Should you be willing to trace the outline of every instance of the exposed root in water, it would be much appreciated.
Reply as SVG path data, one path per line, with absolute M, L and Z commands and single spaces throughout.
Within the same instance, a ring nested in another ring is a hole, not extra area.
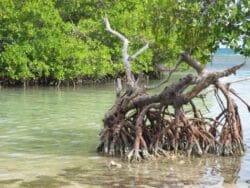
M 118 79 L 117 96 L 114 106 L 107 112 L 103 121 L 104 127 L 100 136 L 100 144 L 97 149 L 98 152 L 113 156 L 120 156 L 130 162 L 152 159 L 163 156 L 168 156 L 169 151 L 176 153 L 174 154 L 183 153 L 188 157 L 192 155 L 199 156 L 209 153 L 217 155 L 242 155 L 245 150 L 243 140 L 242 127 L 237 105 L 231 96 L 236 94 L 229 84 L 225 84 L 219 81 L 220 78 L 228 76 L 234 73 L 245 64 L 238 65 L 220 72 L 210 72 L 202 67 L 200 63 L 185 52 L 181 53 L 178 64 L 185 62 L 197 71 L 197 75 L 186 75 L 174 83 L 165 87 L 159 94 L 151 96 L 146 93 L 147 88 L 153 89 L 154 86 L 146 87 L 141 76 L 136 79 L 131 70 L 129 62 L 145 50 L 147 46 L 144 47 L 132 56 L 127 55 L 128 40 L 121 34 L 111 29 L 107 19 L 105 19 L 107 30 L 121 39 L 124 43 L 123 52 L 123 62 L 125 67 L 127 80 L 127 86 L 126 91 L 122 94 L 121 81 Z M 205 116 L 195 104 L 193 99 L 197 97 L 202 98 L 203 103 L 208 110 L 205 101 L 206 94 L 200 94 L 210 86 L 214 87 L 214 94 L 221 111 L 215 118 Z M 245 105 L 249 106 L 244 100 L 240 98 Z M 189 111 L 184 110 L 189 106 Z

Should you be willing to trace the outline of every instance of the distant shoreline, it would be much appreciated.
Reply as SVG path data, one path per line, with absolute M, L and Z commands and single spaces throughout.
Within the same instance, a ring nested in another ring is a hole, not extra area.
M 217 50 L 214 55 L 241 55 L 241 54 L 234 52 L 235 51 L 229 48 L 221 48 L 217 49 Z

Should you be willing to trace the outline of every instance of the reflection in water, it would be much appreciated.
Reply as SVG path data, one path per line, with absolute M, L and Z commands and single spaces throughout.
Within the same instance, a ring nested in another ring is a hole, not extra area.
M 233 186 L 250 186 L 250 137 L 249 114 L 243 105 L 239 107 L 244 131 L 244 139 L 247 149 L 246 154 L 242 157 L 223 157 L 209 156 L 200 158 L 172 157 L 164 158 L 139 164 L 128 164 L 115 159 L 98 156 L 95 152 L 95 148 L 98 142 L 98 134 L 101 127 L 101 121 L 105 112 L 113 104 L 115 89 L 113 84 L 110 85 L 72 89 L 66 88 L 59 90 L 52 88 L 26 89 L 0 89 L 0 187 L 90 187 L 180 187 L 187 186 L 191 187 L 196 185 L 202 187 L 210 185 L 217 187 L 228 185 Z M 238 56 L 232 58 L 216 57 L 215 61 L 220 63 L 215 63 L 208 69 L 220 69 L 231 66 L 234 62 L 239 63 L 243 60 Z M 233 85 L 239 94 L 249 102 L 250 80 Z M 249 60 L 246 66 L 236 76 L 228 78 L 233 80 L 250 75 L 250 65 Z M 108 163 L 113 159 L 122 164 L 122 168 L 109 168 Z M 208 102 L 212 113 L 217 113 L 218 107 L 214 106 L 213 99 Z
M 240 169 L 240 158 L 234 157 L 208 157 L 206 158 L 195 158 L 187 160 L 186 158 L 170 159 L 163 159 L 159 161 L 154 161 L 141 164 L 132 164 L 122 163 L 122 168 L 116 168 L 108 170 L 99 170 L 98 165 L 103 165 L 103 163 L 97 164 L 96 168 L 94 169 L 82 167 L 68 168 L 63 170 L 63 173 L 58 175 L 71 182 L 78 182 L 79 184 L 92 185 L 106 185 L 107 187 L 124 186 L 131 187 L 141 185 L 146 185 L 156 187 L 170 186 L 172 187 L 198 185 L 213 185 L 218 186 L 224 183 L 231 184 L 235 184 L 238 178 L 238 174 Z

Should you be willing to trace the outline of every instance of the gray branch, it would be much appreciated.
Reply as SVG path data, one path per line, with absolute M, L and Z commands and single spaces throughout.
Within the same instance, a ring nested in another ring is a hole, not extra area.
M 123 35 L 120 33 L 112 29 L 110 25 L 109 21 L 107 17 L 106 17 L 103 19 L 106 27 L 106 30 L 116 36 L 123 42 L 122 55 L 122 61 L 125 67 L 125 69 L 127 80 L 128 85 L 129 85 L 133 86 L 135 81 L 134 82 L 134 77 L 132 73 L 131 66 L 128 59 L 129 58 L 128 51 L 129 40 Z
M 122 90 L 122 82 L 120 78 L 118 78 L 117 81 L 117 96 L 120 96 L 120 94 Z
M 103 18 L 106 28 L 106 30 L 116 36 L 123 42 L 122 55 L 122 63 L 124 64 L 125 68 L 126 76 L 127 80 L 127 84 L 133 87 L 134 87 L 135 83 L 134 75 L 133 75 L 130 63 L 129 62 L 129 61 L 134 59 L 148 48 L 148 44 L 147 44 L 142 48 L 136 52 L 136 53 L 131 56 L 129 56 L 128 52 L 129 40 L 123 35 L 117 31 L 113 30 L 110 25 L 109 21 L 107 17 Z
M 149 45 L 147 44 L 139 50 L 131 56 L 129 57 L 129 61 L 132 61 L 133 60 L 147 49 L 148 49 Z

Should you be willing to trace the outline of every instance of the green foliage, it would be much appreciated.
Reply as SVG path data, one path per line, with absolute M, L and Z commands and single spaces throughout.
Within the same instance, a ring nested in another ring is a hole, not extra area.
M 250 25 L 249 15 L 249 1 L 240 1 L 236 4 L 232 1 L 227 0 L 209 1 L 181 0 L 177 1 L 165 0 L 154 0 L 149 2 L 149 8 L 152 22 L 154 30 L 155 42 L 160 50 L 158 57 L 160 54 L 160 60 L 167 59 L 173 59 L 173 56 L 178 55 L 181 50 L 185 50 L 193 55 L 203 63 L 206 63 L 214 52 L 218 49 L 220 44 L 226 45 L 240 52 L 245 55 L 250 55 L 246 50 L 250 48 L 249 44 L 244 46 L 240 44 L 241 38 L 245 41 L 249 40 L 249 30 L 247 29 Z
M 153 71 L 154 64 L 163 63 L 171 66 L 175 63 L 180 52 L 186 50 L 204 63 L 208 61 L 212 53 L 216 51 L 220 44 L 226 45 L 245 55 L 250 55 L 250 41 L 249 37 L 250 25 L 249 1 L 241 0 L 236 2 L 227 0 L 210 1 L 184 0 L 173 1 L 169 0 L 143 0 L 139 1 L 131 0 L 118 1 L 110 0 L 101 1 L 97 0 L 38 0 L 34 1 L 2 0 L 0 4 L 0 78 L 16 80 L 34 80 L 44 78 L 55 80 L 71 80 L 81 77 L 89 77 L 116 76 L 124 71 L 121 61 L 121 42 L 105 30 L 101 19 L 107 15 L 113 28 L 126 35 L 130 40 L 130 53 L 132 54 L 146 43 L 150 43 L 150 49 L 137 58 L 132 64 L 133 71 L 137 73 L 142 71 L 147 72 Z

